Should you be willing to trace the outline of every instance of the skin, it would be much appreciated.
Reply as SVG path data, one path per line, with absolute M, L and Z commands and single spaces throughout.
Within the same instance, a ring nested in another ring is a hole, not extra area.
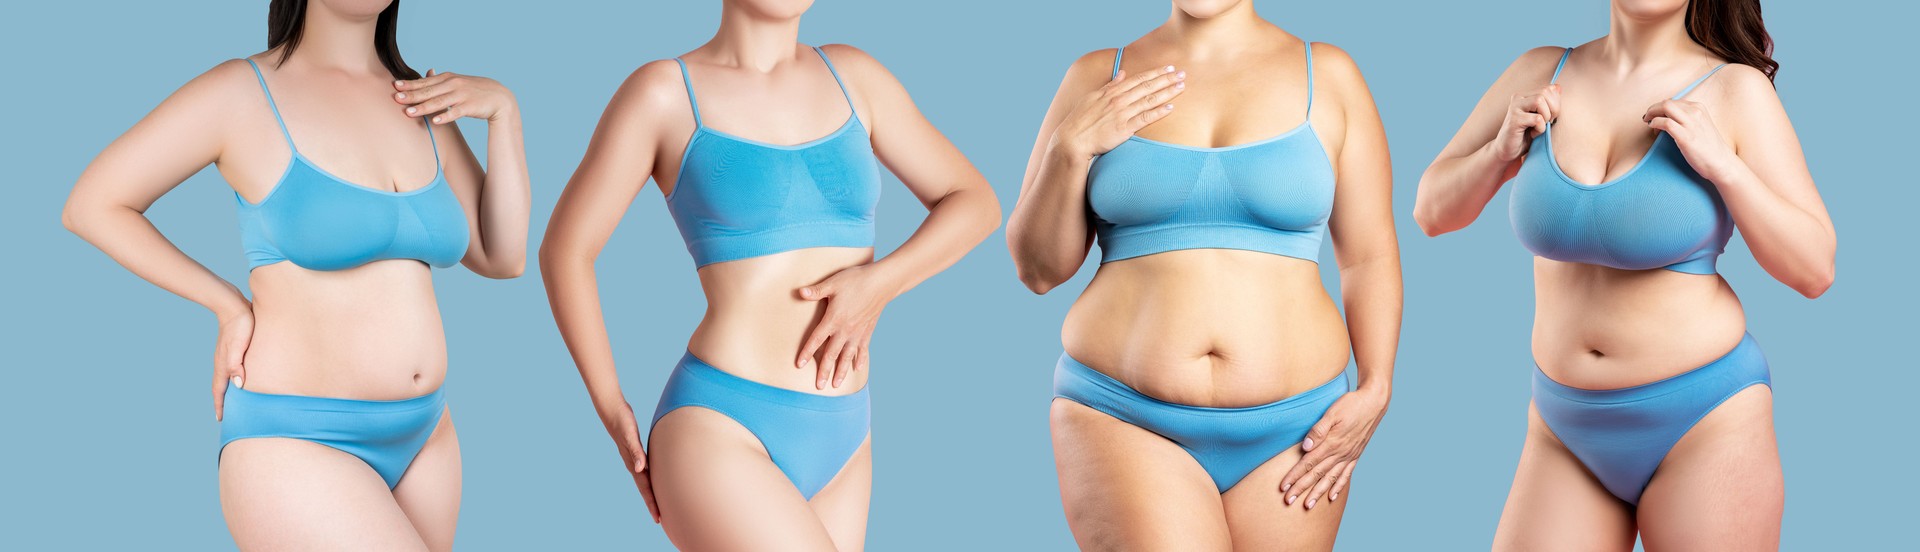
M 229 60 L 190 81 L 100 154 L 78 180 L 62 215 L 65 226 L 147 281 L 209 309 L 219 322 L 212 390 L 216 420 L 221 419 L 228 384 L 264 393 L 384 400 L 421 396 L 441 386 L 446 368 L 444 337 L 427 265 L 413 260 L 387 260 L 339 271 L 310 271 L 286 262 L 259 267 L 248 274 L 253 300 L 172 245 L 143 214 L 155 201 L 211 162 L 241 197 L 258 202 L 274 188 L 292 156 L 251 68 L 242 60 Z M 447 180 L 470 220 L 470 247 L 461 263 L 482 276 L 511 279 L 523 271 L 530 203 L 517 108 L 510 92 L 489 79 L 440 73 L 415 81 L 398 82 L 379 62 L 373 49 L 375 18 L 389 3 L 377 0 L 327 0 L 308 3 L 303 42 L 283 64 L 278 49 L 254 55 L 302 154 L 318 166 L 354 184 L 393 192 L 416 189 L 431 181 L 436 169 L 422 119 L 404 112 L 416 100 L 435 100 L 417 112 L 439 117 L 435 133 Z M 397 488 L 388 493 L 384 482 L 358 458 L 311 442 L 279 438 L 241 439 L 224 448 L 220 462 L 220 495 L 230 530 L 241 548 L 450 549 L 458 512 L 461 462 L 450 414 L 446 415 Z M 458 116 L 489 120 L 489 171 L 483 169 L 452 122 Z
M 1758 263 L 1778 280 L 1812 299 L 1823 293 L 1834 281 L 1835 234 L 1788 119 L 1766 76 L 1750 66 L 1730 64 L 1681 100 L 1666 99 L 1722 61 L 1684 33 L 1684 0 L 1614 1 L 1610 35 L 1575 48 L 1556 86 L 1547 84 L 1562 49 L 1536 48 L 1517 59 L 1485 95 L 1463 127 L 1422 178 L 1414 217 L 1430 236 L 1469 225 L 1524 160 L 1529 142 L 1552 119 L 1559 164 L 1578 182 L 1607 182 L 1634 167 L 1660 131 L 1668 133 L 1693 169 L 1715 185 Z M 1571 542 L 1601 550 L 1630 550 L 1636 531 L 1649 549 L 1776 549 L 1785 491 L 1772 427 L 1770 390 L 1763 386 L 1745 389 L 1704 418 L 1667 454 L 1636 509 L 1603 490 L 1536 414 L 1530 417 L 1528 437 L 1496 538 L 1496 550 L 1564 548 Z M 1729 285 L 1717 275 L 1693 275 L 1664 270 L 1629 271 L 1535 258 L 1536 312 L 1532 348 L 1538 366 L 1554 380 L 1583 389 L 1616 389 L 1660 380 L 1702 366 L 1731 350 L 1745 332 L 1744 312 Z
M 1358 361 L 1360 382 L 1313 427 L 1306 442 L 1273 458 L 1223 495 L 1191 456 L 1168 440 L 1071 401 L 1053 401 L 1051 430 L 1068 520 L 1082 549 L 1330 549 L 1356 460 L 1386 409 L 1401 309 L 1401 280 L 1390 207 L 1390 168 L 1382 125 L 1356 64 L 1339 48 L 1314 43 L 1314 108 L 1309 121 L 1335 167 L 1337 196 L 1330 224 L 1349 319 L 1343 321 L 1310 261 L 1248 251 L 1205 249 L 1173 251 L 1103 264 L 1068 316 L 1061 335 L 1068 354 L 1150 396 L 1180 404 L 1233 407 L 1270 403 L 1323 384 L 1343 370 L 1351 353 Z M 1273 137 L 1301 123 L 1307 101 L 1304 41 L 1259 18 L 1249 1 L 1175 1 L 1169 21 L 1127 47 L 1120 76 L 1109 80 L 1114 50 L 1090 52 L 1071 66 L 1038 133 L 1020 200 L 1008 225 L 1008 241 L 1022 282 L 1042 294 L 1070 278 L 1087 257 L 1094 236 L 1086 212 L 1087 169 L 1093 158 L 1131 137 L 1214 148 Z
M 729 418 L 702 408 L 682 408 L 662 418 L 650 431 L 651 452 L 641 444 L 640 425 L 620 388 L 598 296 L 594 263 L 628 206 L 651 177 L 669 195 L 681 169 L 678 164 L 696 125 L 679 67 L 670 59 L 640 66 L 613 96 L 580 166 L 558 203 L 539 256 L 554 315 L 601 419 L 653 515 L 679 548 L 691 550 L 862 550 L 871 476 L 871 455 L 865 447 L 809 503 L 775 467 L 756 438 Z M 956 261 L 998 227 L 999 205 L 983 176 L 925 119 L 897 80 L 870 55 L 847 45 L 824 46 L 846 86 L 878 158 L 930 212 L 911 238 L 884 259 L 874 260 L 872 248 L 810 248 L 704 266 L 697 271 L 709 306 L 687 345 L 690 353 L 733 375 L 786 389 L 828 395 L 850 395 L 866 385 L 870 334 L 887 302 Z M 680 57 L 689 65 L 704 125 L 716 131 L 774 144 L 797 144 L 824 136 L 848 121 L 847 101 L 819 56 L 797 41 L 800 19 L 811 3 L 803 0 L 730 0 L 722 3 L 721 26 L 712 41 Z

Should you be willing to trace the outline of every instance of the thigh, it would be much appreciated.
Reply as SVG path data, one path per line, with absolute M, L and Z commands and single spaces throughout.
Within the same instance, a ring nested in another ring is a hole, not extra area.
M 867 527 L 872 484 L 871 440 L 870 435 L 837 475 L 811 499 L 810 506 L 829 533 L 838 550 L 842 552 L 855 552 L 863 550 Z
M 409 466 L 393 492 L 394 498 L 429 548 L 436 551 L 452 550 L 460 506 L 462 478 L 462 468 L 457 436 L 448 410 L 444 411 L 431 436 Z
M 1303 507 L 1305 496 L 1293 505 L 1287 505 L 1279 487 L 1284 476 L 1301 458 L 1302 454 L 1297 444 L 1270 459 L 1248 475 L 1222 496 L 1234 550 L 1331 550 L 1351 492 L 1351 487 L 1337 500 L 1321 500 L 1310 510 Z
M 1096 551 L 1127 550 L 1230 550 L 1231 544 L 1225 513 L 1216 487 L 1198 463 L 1183 449 L 1167 439 L 1070 400 L 1054 399 L 1051 408 L 1052 441 L 1066 516 L 1080 549 Z
M 1569 550 L 1624 551 L 1633 549 L 1636 530 L 1629 505 L 1610 494 L 1574 455 L 1554 435 L 1530 404 L 1528 430 L 1520 461 L 1497 529 L 1493 549 L 1498 550 Z
M 649 472 L 663 527 L 678 549 L 695 551 L 834 550 L 832 536 L 790 480 L 775 466 L 756 437 L 733 419 L 710 409 L 684 406 L 662 417 L 650 433 Z
M 380 476 L 357 457 L 321 444 L 289 438 L 248 438 L 228 443 L 221 455 L 219 473 L 222 510 L 238 548 L 246 550 L 428 550 Z
M 1651 551 L 1682 550 L 1778 550 L 1781 520 L 1784 506 L 1784 484 L 1772 419 L 1772 397 L 1768 386 L 1752 386 L 1729 398 L 1695 425 L 1666 456 L 1641 500 L 1638 513 L 1644 546 Z

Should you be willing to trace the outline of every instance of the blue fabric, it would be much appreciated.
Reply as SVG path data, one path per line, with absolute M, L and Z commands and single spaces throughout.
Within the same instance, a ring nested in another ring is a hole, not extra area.
M 442 389 L 414 398 L 390 401 L 374 401 L 258 393 L 230 386 L 226 393 L 221 431 L 221 450 L 235 440 L 250 438 L 289 438 L 305 440 L 337 449 L 361 459 L 379 474 L 390 489 L 398 485 L 405 472 L 434 431 L 445 409 L 446 400 Z
M 757 437 L 773 462 L 789 479 L 804 498 L 810 499 L 836 476 L 865 441 L 871 428 L 869 390 L 864 387 L 853 394 L 838 396 L 819 395 L 770 386 L 733 375 L 705 363 L 690 353 L 685 354 L 670 376 L 652 419 L 653 424 L 675 410 L 685 407 L 701 407 L 717 412 L 732 419 Z
M 1554 381 L 1536 367 L 1533 380 L 1533 401 L 1537 411 L 1550 430 L 1614 496 L 1635 505 L 1669 450 L 1702 418 L 1727 399 L 1753 385 L 1770 385 L 1770 371 L 1760 348 L 1749 333 L 1725 356 L 1708 364 L 1661 381 L 1621 389 L 1593 390 L 1570 387 Z
M 676 183 L 665 201 L 697 266 L 815 247 L 873 247 L 875 214 L 881 188 L 880 168 L 865 128 L 854 111 L 839 129 L 823 137 L 796 145 L 779 145 L 747 139 L 708 128 L 701 122 L 698 104 L 685 63 L 678 59 L 697 126 L 684 151 Z M 824 51 L 815 48 L 846 96 L 846 88 Z
M 249 59 L 293 156 L 283 175 L 266 197 L 256 204 L 235 193 L 242 242 L 251 269 L 287 260 L 308 270 L 343 270 L 385 259 L 414 259 L 435 267 L 448 267 L 463 259 L 470 237 L 465 212 L 446 182 L 435 144 L 436 177 L 424 187 L 397 193 L 354 184 L 327 173 L 302 155 L 295 146 L 256 63 Z M 432 125 L 428 125 L 428 138 L 432 142 Z
M 1278 136 L 1249 143 L 1217 148 L 1192 147 L 1133 137 L 1094 160 L 1089 169 L 1087 194 L 1103 263 L 1176 250 L 1195 249 L 1234 249 L 1268 253 L 1317 262 L 1334 199 L 1335 175 L 1330 159 L 1310 123 L 1312 103 L 1312 66 L 1310 44 L 1307 49 L 1308 118 L 1298 126 Z M 1116 51 L 1114 71 L 1119 69 L 1122 51 Z
M 1073 401 L 1169 439 L 1192 455 L 1223 493 L 1268 460 L 1299 443 L 1338 398 L 1349 390 L 1349 379 L 1344 370 L 1333 379 L 1313 389 L 1264 405 L 1239 408 L 1202 407 L 1171 403 L 1150 397 L 1063 354 L 1057 363 L 1054 378 L 1055 397 Z
M 1522 244 L 1536 256 L 1558 261 L 1590 264 L 1628 270 L 1664 269 L 1690 274 L 1714 274 L 1717 257 L 1723 252 L 1735 225 L 1715 186 L 1694 171 L 1667 133 L 1661 132 L 1636 166 L 1612 181 L 1591 185 L 1575 181 L 1564 173 L 1556 160 L 1552 139 L 1553 123 L 1549 122 L 1547 131 L 1535 137 L 1518 173 L 1511 179 L 1510 221 Z M 1672 97 L 1678 100 L 1719 70 L 1718 66 Z M 1551 81 L 1555 81 L 1568 56 L 1564 53 Z

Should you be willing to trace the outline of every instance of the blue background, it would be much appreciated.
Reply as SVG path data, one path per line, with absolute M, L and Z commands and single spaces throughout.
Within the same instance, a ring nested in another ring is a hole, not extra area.
M 59 227 L 58 210 L 75 177 L 96 153 L 182 83 L 219 62 L 263 48 L 265 3 L 17 2 L 0 19 L 5 187 L 0 233 L 7 238 L 0 407 L 8 453 L 0 454 L 0 549 L 231 548 L 218 508 L 207 382 L 215 324 L 207 312 L 141 281 Z M 1503 194 L 1473 228 L 1436 240 L 1421 237 L 1410 217 L 1416 179 L 1500 70 L 1527 47 L 1581 43 L 1607 32 L 1606 1 L 1262 2 L 1263 15 L 1297 34 L 1348 49 L 1368 75 L 1391 137 L 1408 296 L 1395 402 L 1361 466 L 1340 543 L 1345 550 L 1486 548 L 1518 457 L 1529 389 L 1530 260 L 1508 231 Z M 1787 550 L 1885 548 L 1911 524 L 1914 377 L 1912 235 L 1915 148 L 1910 24 L 1919 14 L 1910 2 L 1774 2 L 1765 7 L 1783 68 L 1778 85 L 1842 236 L 1838 283 L 1819 301 L 1808 301 L 1764 275 L 1738 240 L 1721 262 L 1774 366 L 1778 428 L 1790 493 L 1783 536 Z M 1000 234 L 958 265 L 893 303 L 875 340 L 876 481 L 869 545 L 874 550 L 1070 549 L 1047 439 L 1046 413 L 1060 320 L 1093 268 L 1046 297 L 1033 297 L 1015 281 Z M 665 548 L 592 411 L 548 312 L 537 273 L 502 283 L 453 269 L 436 273 L 451 353 L 450 394 L 466 460 L 462 550 Z M 1010 211 L 1038 122 L 1066 66 L 1082 52 L 1126 43 L 1166 19 L 1166 2 L 822 0 L 802 24 L 805 43 L 854 43 L 889 65 L 929 115 L 989 177 Z M 712 36 L 719 2 L 541 2 L 410 0 L 401 19 L 402 49 L 413 66 L 492 76 L 514 88 L 522 104 L 534 187 L 534 243 L 610 94 L 634 66 L 688 50 Z M 629 399 L 648 411 L 702 309 L 692 265 L 653 189 L 634 204 L 600 265 L 608 316 Z M 237 283 L 245 283 L 230 191 L 210 169 L 162 199 L 148 214 L 186 252 Z M 922 210 L 895 185 L 881 205 L 882 249 L 902 242 Z M 483 125 L 467 127 L 477 149 Z

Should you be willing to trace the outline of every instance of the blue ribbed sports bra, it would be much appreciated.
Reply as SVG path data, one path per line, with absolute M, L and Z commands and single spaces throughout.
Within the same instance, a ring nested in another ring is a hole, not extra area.
M 1582 184 L 1567 176 L 1556 161 L 1551 134 L 1553 125 L 1550 121 L 1546 131 L 1535 137 L 1528 154 L 1509 184 L 1513 187 L 1509 206 L 1511 223 L 1522 244 L 1535 255 L 1557 261 L 1591 264 L 1626 270 L 1664 269 L 1691 274 L 1714 274 L 1717 257 L 1724 252 L 1735 225 L 1714 185 L 1693 170 L 1669 136 L 1661 132 L 1636 166 L 1613 180 L 1595 185 Z M 1723 64 L 1699 78 L 1671 98 L 1680 99 L 1719 70 Z M 1555 82 L 1572 50 L 1565 51 L 1549 82 Z
M 1308 117 L 1295 128 L 1274 137 L 1238 145 L 1213 148 L 1187 146 L 1133 137 L 1092 161 L 1087 192 L 1103 263 L 1170 251 L 1189 249 L 1234 249 L 1261 252 L 1317 262 L 1334 198 L 1335 175 L 1330 158 L 1310 124 L 1313 92 L 1311 46 L 1307 45 Z M 1114 72 L 1118 72 L 1123 51 L 1116 50 Z
M 872 247 L 874 242 L 874 215 L 881 188 L 880 168 L 867 133 L 840 78 L 825 52 L 815 47 L 846 98 L 851 113 L 843 126 L 826 136 L 795 145 L 779 145 L 742 138 L 703 126 L 687 65 L 678 59 L 697 127 L 685 147 L 675 184 L 665 200 L 697 267 L 812 247 Z
M 292 154 L 283 176 L 259 203 L 249 202 L 236 191 L 241 239 L 251 269 L 287 260 L 304 269 L 325 271 L 342 270 L 385 259 L 415 259 L 434 267 L 448 267 L 463 259 L 471 233 L 462 207 L 446 183 L 435 144 L 436 176 L 421 189 L 392 192 L 354 184 L 321 170 L 298 151 L 256 63 L 249 59 Z M 427 136 L 433 141 L 431 124 Z

